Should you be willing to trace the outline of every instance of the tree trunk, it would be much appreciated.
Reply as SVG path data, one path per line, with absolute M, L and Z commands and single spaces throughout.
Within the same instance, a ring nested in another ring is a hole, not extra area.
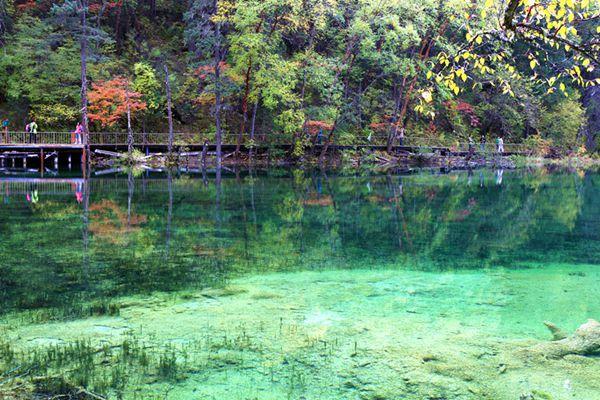
M 330 144 L 333 138 L 338 124 L 338 120 L 336 120 L 331 130 L 323 147 L 319 158 L 319 164 L 323 163 Z
M 131 113 L 130 104 L 129 91 L 129 87 L 126 87 L 125 96 L 126 94 L 126 104 L 127 124 L 128 132 L 127 141 L 128 149 L 128 153 L 131 157 L 131 155 L 133 151 L 134 140 L 131 122 Z
M 83 130 L 84 128 L 83 137 L 84 145 L 86 154 L 89 154 L 90 145 L 89 136 L 88 104 L 87 83 L 87 48 L 88 44 L 87 31 L 87 14 L 88 0 L 81 0 L 81 18 L 82 34 L 80 39 L 81 55 L 81 100 L 82 108 L 81 110 L 82 114 Z
M 391 121 L 392 125 L 390 131 L 387 142 L 387 152 L 391 153 L 398 130 L 398 125 L 400 116 L 400 112 L 402 101 L 402 95 L 404 92 L 406 85 L 407 78 L 405 75 L 403 78 L 401 87 L 397 90 L 395 103 L 394 114 Z
M 5 1 L 4 0 L 0 0 L 0 47 L 1 49 L 4 45 L 4 36 L 8 31 L 8 15 Z
M 173 126 L 172 103 L 171 91 L 170 82 L 170 77 L 167 65 L 165 63 L 164 68 L 166 80 L 165 80 L 167 96 L 167 109 L 169 129 L 168 146 L 168 152 L 170 156 L 172 154 L 174 138 Z
M 253 150 L 255 135 L 256 120 L 258 108 L 259 101 L 257 99 L 254 104 L 253 109 L 251 126 L 250 137 L 250 141 L 252 142 L 252 146 L 250 147 L 249 154 L 250 159 L 252 159 L 253 155 Z
M 242 120 L 238 137 L 236 145 L 235 156 L 238 157 L 240 152 L 241 145 L 243 140 L 243 136 L 245 132 L 248 119 L 248 100 L 250 93 L 250 84 L 252 72 L 253 64 L 252 59 L 250 59 L 248 67 L 246 71 L 245 78 L 245 85 L 241 108 L 242 114 Z
M 222 102 L 221 83 L 221 68 L 222 50 L 220 40 L 220 24 L 217 24 L 217 33 L 216 35 L 218 39 L 215 45 L 214 70 L 215 68 L 215 116 L 216 138 L 216 158 L 217 170 L 220 170 L 222 166 L 222 148 L 221 113 Z

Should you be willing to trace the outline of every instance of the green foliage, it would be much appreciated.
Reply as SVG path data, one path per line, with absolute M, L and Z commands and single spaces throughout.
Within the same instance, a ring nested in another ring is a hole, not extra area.
M 302 125 L 305 119 L 305 115 L 299 110 L 286 110 L 277 117 L 275 121 L 277 128 L 282 132 L 288 135 L 290 135 L 300 131 L 302 129 Z
M 540 130 L 545 137 L 552 140 L 555 145 L 566 148 L 575 149 L 583 145 L 583 141 L 580 135 L 581 130 L 585 123 L 585 111 L 578 100 L 573 98 L 568 98 L 561 101 L 542 114 L 540 126 Z
M 528 137 L 524 142 L 527 147 L 532 150 L 532 155 L 539 156 L 541 157 L 545 156 L 550 152 L 550 148 L 553 144 L 552 140 L 546 139 L 541 136 L 542 135 L 536 134 L 538 135 L 533 135 Z
M 141 93 L 145 102 L 150 110 L 155 111 L 164 106 L 164 96 L 161 94 L 162 90 L 162 86 L 156 76 L 154 69 L 149 64 L 142 62 L 134 64 L 134 79 L 132 85 L 133 91 Z
M 241 134 L 247 141 L 252 126 L 267 138 L 280 133 L 289 138 L 299 136 L 306 121 L 326 121 L 339 127 L 345 144 L 363 140 L 363 132 L 377 123 L 380 138 L 390 134 L 394 123 L 409 137 L 425 136 L 464 140 L 467 136 L 504 135 L 507 142 L 519 142 L 539 131 L 559 145 L 571 146 L 574 125 L 579 124 L 581 107 L 578 93 L 598 83 L 597 61 L 593 52 L 586 56 L 566 45 L 569 41 L 595 49 L 593 15 L 598 15 L 597 2 L 559 2 L 555 15 L 547 3 L 535 7 L 527 20 L 524 0 L 467 2 L 430 0 L 348 1 L 254 0 L 196 0 L 189 2 L 165 0 L 157 2 L 127 2 L 127 6 L 106 5 L 100 13 L 97 2 L 91 0 L 88 27 L 90 84 L 118 76 L 133 77 L 133 90 L 142 94 L 150 110 L 136 128 L 166 131 L 165 98 L 162 65 L 170 65 L 176 130 L 199 132 L 210 130 L 218 114 L 228 139 Z M 0 107 L 23 119 L 29 114 L 35 115 L 45 129 L 71 127 L 79 113 L 81 14 L 75 0 L 56 3 L 32 2 L 17 8 L 11 1 L 1 11 L 0 33 L 3 55 L 0 59 Z M 502 18 L 516 1 L 513 21 L 546 30 L 548 22 L 566 22 L 553 27 L 556 35 L 536 37 L 527 26 L 520 33 L 503 24 Z M 474 127 L 462 114 L 446 110 L 446 103 L 454 100 L 471 104 L 482 125 Z M 557 107 L 568 95 L 575 113 L 571 126 L 567 126 L 568 106 Z M 302 153 L 307 144 L 297 140 L 296 154 Z M 590 120 L 594 119 L 593 103 L 587 102 Z M 558 128 L 551 115 L 564 119 Z M 498 35 L 489 34 L 488 27 L 493 26 Z M 541 121 L 546 109 L 549 116 Z
M 31 17 L 24 17 L 16 26 L 16 33 L 11 37 L 9 45 L 4 48 L 4 55 L 0 59 L 0 87 L 8 100 L 15 103 L 25 102 L 30 104 L 34 115 L 42 126 L 70 126 L 76 119 L 78 110 L 80 73 L 78 47 L 73 41 L 68 39 L 55 41 L 50 40 L 52 36 L 52 28 L 39 19 Z

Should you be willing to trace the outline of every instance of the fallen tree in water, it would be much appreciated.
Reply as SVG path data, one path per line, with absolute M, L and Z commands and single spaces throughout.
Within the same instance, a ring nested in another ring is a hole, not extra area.
M 554 324 L 547 322 L 545 324 L 553 335 L 554 341 L 535 346 L 534 351 L 550 358 L 561 358 L 568 355 L 595 356 L 600 355 L 600 323 L 595 320 L 591 319 L 576 330 L 573 335 L 567 336 Z

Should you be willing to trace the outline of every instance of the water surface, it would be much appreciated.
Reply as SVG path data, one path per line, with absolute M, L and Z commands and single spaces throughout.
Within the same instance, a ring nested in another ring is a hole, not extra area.
M 0 176 L 3 201 L 0 207 L 0 332 L 0 382 L 17 374 L 51 377 L 40 390 L 50 392 L 67 383 L 110 398 L 237 399 L 515 399 L 525 396 L 559 399 L 600 399 L 599 358 L 570 356 L 555 361 L 531 356 L 530 349 L 551 339 L 542 322 L 551 321 L 570 333 L 589 318 L 599 319 L 600 175 L 594 173 L 505 172 L 495 171 L 440 173 L 426 170 L 406 175 L 341 176 L 331 173 L 285 170 L 225 176 L 219 184 L 212 175 L 169 173 L 111 175 L 35 177 Z

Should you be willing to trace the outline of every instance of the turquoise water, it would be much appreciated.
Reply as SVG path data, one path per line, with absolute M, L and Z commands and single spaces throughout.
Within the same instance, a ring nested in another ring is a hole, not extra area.
M 107 398 L 234 399 L 517 399 L 600 399 L 600 357 L 571 355 L 551 360 L 537 350 L 552 338 L 542 322 L 551 321 L 570 334 L 589 319 L 600 319 L 600 267 L 600 175 L 591 172 L 497 171 L 438 173 L 430 170 L 401 175 L 344 176 L 316 171 L 279 170 L 226 175 L 218 185 L 214 177 L 173 172 L 130 175 L 95 175 L 86 181 L 75 176 L 35 177 L 0 176 L 3 202 L 0 206 L 0 338 L 0 394 L 36 393 L 48 396 L 82 389 Z

